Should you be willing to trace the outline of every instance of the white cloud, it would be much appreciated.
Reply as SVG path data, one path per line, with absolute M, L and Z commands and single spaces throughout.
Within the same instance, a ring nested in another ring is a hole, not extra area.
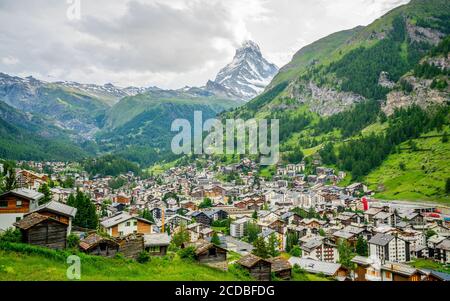
M 300 1 L 288 0 L 170 0 L 99 0 L 93 1 L 81 0 L 81 21 L 69 21 L 65 12 L 69 6 L 64 0 L 0 0 L 0 44 L 1 72 L 23 75 L 32 75 L 48 80 L 69 80 L 102 84 L 110 81 L 123 86 L 132 85 L 156 85 L 166 88 L 175 88 L 187 85 L 202 85 L 209 79 L 214 78 L 219 69 L 231 60 L 235 49 L 243 39 L 252 39 L 259 43 L 264 55 L 279 65 L 285 64 L 299 48 L 333 32 L 369 23 L 394 7 L 409 2 L 405 0 L 304 0 Z
M 9 57 L 5 57 L 1 59 L 2 64 L 7 65 L 15 65 L 19 63 L 20 62 L 19 59 L 16 58 L 12 56 L 7 56 Z

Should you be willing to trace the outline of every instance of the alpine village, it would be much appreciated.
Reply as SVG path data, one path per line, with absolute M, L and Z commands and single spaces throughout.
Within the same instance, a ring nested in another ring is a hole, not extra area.
M 35 102 L 42 94 L 31 95 L 35 90 L 47 89 L 44 101 L 52 102 L 56 98 L 74 102 L 80 97 L 96 98 L 82 87 L 68 87 L 68 83 L 46 83 L 33 78 L 19 78 L 0 73 L 0 242 L 0 280 L 66 280 L 67 258 L 74 254 L 81 259 L 81 280 L 310 281 L 450 281 L 450 141 L 449 89 L 450 2 L 445 0 L 413 0 L 388 13 L 371 24 L 331 35 L 301 49 L 287 66 L 279 69 L 262 58 L 258 45 L 250 40 L 237 50 L 232 66 L 243 65 L 250 56 L 273 71 L 266 86 L 247 95 L 216 79 L 204 87 L 173 91 L 154 88 L 120 96 L 105 114 L 108 120 L 102 126 L 87 122 L 88 115 L 72 130 L 83 136 L 69 140 L 67 133 L 74 120 L 57 122 L 65 128 L 54 137 L 40 135 L 42 131 L 60 131 L 45 118 L 38 122 L 39 115 L 32 105 L 23 110 L 14 104 L 15 97 Z M 201 105 L 219 119 L 242 118 L 280 119 L 280 161 L 272 166 L 261 165 L 261 155 L 172 155 L 169 148 L 170 126 L 163 119 L 178 113 L 190 118 Z M 157 111 L 142 109 L 149 98 L 158 100 L 164 94 L 181 98 L 180 102 L 197 96 L 202 104 L 177 110 L 175 101 L 170 107 L 160 106 Z M 218 103 L 219 96 L 229 104 L 213 111 L 209 103 L 212 97 Z M 145 134 L 150 144 L 146 145 L 139 137 Z M 86 129 L 79 125 L 84 122 L 93 128 Z M 64 115 L 59 111 L 52 118 Z

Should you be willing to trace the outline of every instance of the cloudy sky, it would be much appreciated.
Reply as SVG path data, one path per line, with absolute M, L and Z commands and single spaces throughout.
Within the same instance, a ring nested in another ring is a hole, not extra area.
M 393 8 L 408 2 L 410 0 L 94 0 L 0 0 L 0 72 L 23 76 L 32 75 L 40 79 L 49 81 L 66 80 L 102 84 L 110 82 L 120 86 L 158 86 L 164 88 L 174 88 L 203 85 L 208 79 L 213 79 L 219 70 L 231 60 L 237 47 L 246 39 L 251 39 L 259 44 L 265 57 L 280 66 L 286 64 L 298 49 L 333 32 L 368 24 Z M 77 15 L 76 3 L 80 2 L 81 14 Z

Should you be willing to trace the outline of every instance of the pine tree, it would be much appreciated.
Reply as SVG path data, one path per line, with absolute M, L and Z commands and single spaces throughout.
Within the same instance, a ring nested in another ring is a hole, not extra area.
M 345 267 L 349 269 L 350 269 L 354 266 L 353 265 L 351 261 L 353 259 L 354 255 L 352 249 L 350 245 L 347 241 L 343 240 L 341 240 L 338 245 L 339 259 L 339 263 L 340 263 Z
M 361 236 L 359 236 L 356 245 L 356 253 L 361 256 L 368 256 L 368 245 L 366 240 Z
M 220 238 L 219 237 L 217 233 L 215 231 L 211 239 L 211 243 L 212 243 L 217 246 L 220 246 L 221 244 Z
M 68 197 L 67 205 L 77 208 L 77 213 L 73 222 L 77 226 L 84 228 L 93 229 L 97 229 L 98 225 L 98 218 L 95 205 L 92 202 L 89 197 L 80 191 L 78 191 L 75 197 L 72 195 Z
M 268 253 L 271 257 L 275 257 L 279 256 L 280 253 L 278 249 L 279 243 L 275 234 L 273 232 L 269 237 L 267 248 Z
M 44 197 L 39 201 L 39 205 L 45 204 L 51 201 L 52 197 L 52 194 L 47 183 L 45 183 L 41 185 L 38 190 L 39 192 L 44 194 Z
M 144 209 L 141 215 L 141 217 L 147 220 L 153 222 L 151 223 L 155 223 L 154 218 L 150 211 L 148 209 Z
M 265 238 L 259 237 L 253 243 L 254 248 L 252 252 L 255 255 L 265 259 L 269 257 L 269 255 L 266 244 L 266 243 L 264 239 Z
M 5 175 L 3 179 L 3 185 L 2 190 L 5 191 L 10 191 L 15 189 L 18 188 L 16 174 L 15 170 L 13 166 L 8 164 L 9 165 L 5 165 L 4 172 Z

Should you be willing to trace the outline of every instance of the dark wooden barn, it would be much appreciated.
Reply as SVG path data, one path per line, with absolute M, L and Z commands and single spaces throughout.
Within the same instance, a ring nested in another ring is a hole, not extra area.
M 45 216 L 38 213 L 33 213 L 18 222 L 14 224 L 21 231 L 23 242 L 28 244 L 46 247 L 53 249 L 65 249 L 66 247 L 68 225 L 60 221 L 54 219 L 48 216 Z
M 285 259 L 280 257 L 275 257 L 277 258 L 272 258 L 267 260 L 271 263 L 271 272 L 274 273 L 275 277 L 276 277 L 283 280 L 290 280 L 292 276 L 292 267 L 288 260 Z
M 81 240 L 79 246 L 82 251 L 88 254 L 109 257 L 113 257 L 118 252 L 119 248 L 119 244 L 113 240 L 108 238 L 103 237 L 95 233 L 94 233 Z
M 195 250 L 196 260 L 201 263 L 214 263 L 225 262 L 227 259 L 227 250 L 218 246 L 214 245 L 214 244 L 204 240 L 199 240 L 192 243 L 187 243 L 182 246 L 185 248 L 190 247 L 194 247 Z
M 271 281 L 271 262 L 259 257 L 252 254 L 250 254 L 243 257 L 237 262 L 240 266 L 249 271 L 250 275 L 255 279 L 259 281 Z
M 126 257 L 136 259 L 140 253 L 144 251 L 144 235 L 140 234 L 131 234 L 129 235 L 121 238 L 117 238 L 116 241 L 119 245 L 119 252 Z

